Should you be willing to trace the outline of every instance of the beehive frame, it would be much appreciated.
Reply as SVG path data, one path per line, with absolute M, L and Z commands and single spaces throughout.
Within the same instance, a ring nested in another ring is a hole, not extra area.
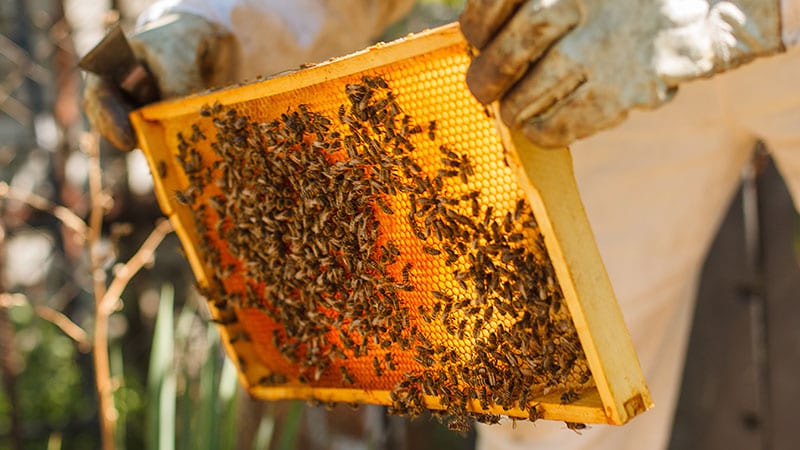
M 497 130 L 506 152 L 506 162 L 514 173 L 532 208 L 594 379 L 595 387 L 582 392 L 578 401 L 563 405 L 558 392 L 535 399 L 542 419 L 584 423 L 623 424 L 652 405 L 643 375 L 586 217 L 572 172 L 572 164 L 568 149 L 542 150 L 529 143 L 525 138 L 498 125 Z M 190 210 L 176 199 L 175 192 L 187 189 L 188 180 L 173 157 L 174 147 L 167 130 L 174 130 L 169 121 L 177 122 L 187 126 L 203 107 L 212 104 L 231 105 L 283 93 L 290 93 L 304 87 L 372 70 L 386 70 L 437 50 L 452 49 L 464 56 L 469 51 L 457 26 L 450 25 L 385 44 L 380 44 L 358 53 L 276 78 L 224 90 L 151 105 L 134 112 L 131 116 L 140 144 L 154 175 L 154 190 L 162 209 L 174 226 L 200 285 L 208 286 L 207 270 L 198 251 L 198 237 Z M 230 338 L 241 332 L 238 324 L 222 326 L 223 342 L 234 361 L 239 363 L 239 379 L 254 396 L 265 399 L 298 398 L 315 398 L 316 400 L 392 404 L 389 391 L 312 387 L 294 384 L 266 387 L 257 382 L 266 372 L 243 362 L 255 353 L 250 343 Z M 426 397 L 427 406 L 436 409 L 440 406 L 436 397 Z M 509 414 L 497 407 L 489 413 Z

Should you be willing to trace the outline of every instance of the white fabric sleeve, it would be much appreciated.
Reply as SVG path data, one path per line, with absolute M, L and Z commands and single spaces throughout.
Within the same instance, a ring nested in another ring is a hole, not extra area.
M 781 16 L 782 40 L 785 46 L 789 48 L 800 44 L 800 0 L 781 0 Z
M 295 68 L 304 63 L 316 63 L 366 47 L 383 32 L 386 27 L 409 11 L 415 0 L 173 0 L 159 0 L 145 11 L 139 18 L 137 25 L 141 26 L 166 14 L 177 12 L 194 14 L 225 27 L 232 32 L 237 39 L 240 49 L 239 80 L 252 79 L 259 75 L 264 76 Z

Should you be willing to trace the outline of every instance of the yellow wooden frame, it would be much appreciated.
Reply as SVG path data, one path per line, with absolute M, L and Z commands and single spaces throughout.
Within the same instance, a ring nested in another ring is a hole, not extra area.
M 530 202 L 540 227 L 567 304 L 577 330 L 597 387 L 584 392 L 576 402 L 566 405 L 560 403 L 558 393 L 537 400 L 544 418 L 574 422 L 623 424 L 653 405 L 632 344 L 584 211 L 572 170 L 572 162 L 568 149 L 544 150 L 533 145 L 519 134 L 510 132 L 499 124 L 498 130 L 508 152 L 507 158 Z M 189 209 L 177 203 L 173 191 L 186 188 L 188 181 L 175 164 L 161 122 L 187 115 L 196 115 L 202 106 L 217 101 L 223 104 L 231 104 L 293 90 L 320 82 L 368 70 L 448 46 L 466 46 L 457 24 L 453 24 L 385 44 L 380 44 L 356 53 L 309 68 L 256 83 L 154 104 L 133 112 L 130 117 L 154 177 L 154 190 L 162 209 L 174 226 L 200 284 L 207 285 L 202 263 L 194 246 L 197 238 Z M 322 401 L 355 401 L 391 405 L 388 391 L 368 391 L 349 389 L 324 389 L 301 386 L 262 387 L 257 384 L 254 377 L 240 370 L 240 380 L 254 396 L 266 399 L 293 398 L 315 398 Z M 234 356 L 252 352 L 247 343 L 230 344 L 223 339 L 229 353 Z M 435 408 L 438 404 L 437 398 L 426 398 L 429 406 Z M 225 337 L 236 331 L 228 326 L 221 331 Z M 167 167 L 167 176 L 158 173 Z M 503 414 L 499 409 L 492 413 Z

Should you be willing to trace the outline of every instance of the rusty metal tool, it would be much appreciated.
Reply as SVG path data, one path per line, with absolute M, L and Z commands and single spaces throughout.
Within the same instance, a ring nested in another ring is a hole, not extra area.
M 100 43 L 79 61 L 79 67 L 109 80 L 123 92 L 135 106 L 142 106 L 154 102 L 160 98 L 159 90 L 153 76 L 144 63 L 137 59 L 128 41 L 119 24 L 116 24 L 109 32 Z

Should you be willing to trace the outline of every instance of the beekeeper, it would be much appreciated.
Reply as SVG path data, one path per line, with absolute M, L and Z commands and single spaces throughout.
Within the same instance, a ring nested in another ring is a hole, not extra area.
M 500 101 L 503 121 L 522 129 L 532 141 L 546 147 L 570 145 L 581 195 L 657 407 L 622 427 L 593 426 L 579 435 L 565 429 L 564 423 L 546 422 L 478 426 L 478 449 L 659 449 L 667 446 L 678 393 L 699 274 L 704 258 L 757 139 L 766 142 L 798 205 L 800 198 L 800 33 L 800 0 L 640 0 L 635 2 L 563 0 L 468 0 L 460 21 L 467 40 L 481 51 L 468 70 L 467 83 L 480 102 Z M 164 98 L 280 71 L 363 48 L 411 7 L 411 1 L 328 0 L 260 1 L 175 0 L 158 2 L 141 17 L 134 50 L 155 75 Z M 114 88 L 94 77 L 87 82 L 85 103 L 90 122 L 117 146 L 130 149 L 135 143 L 126 115 L 130 108 Z

